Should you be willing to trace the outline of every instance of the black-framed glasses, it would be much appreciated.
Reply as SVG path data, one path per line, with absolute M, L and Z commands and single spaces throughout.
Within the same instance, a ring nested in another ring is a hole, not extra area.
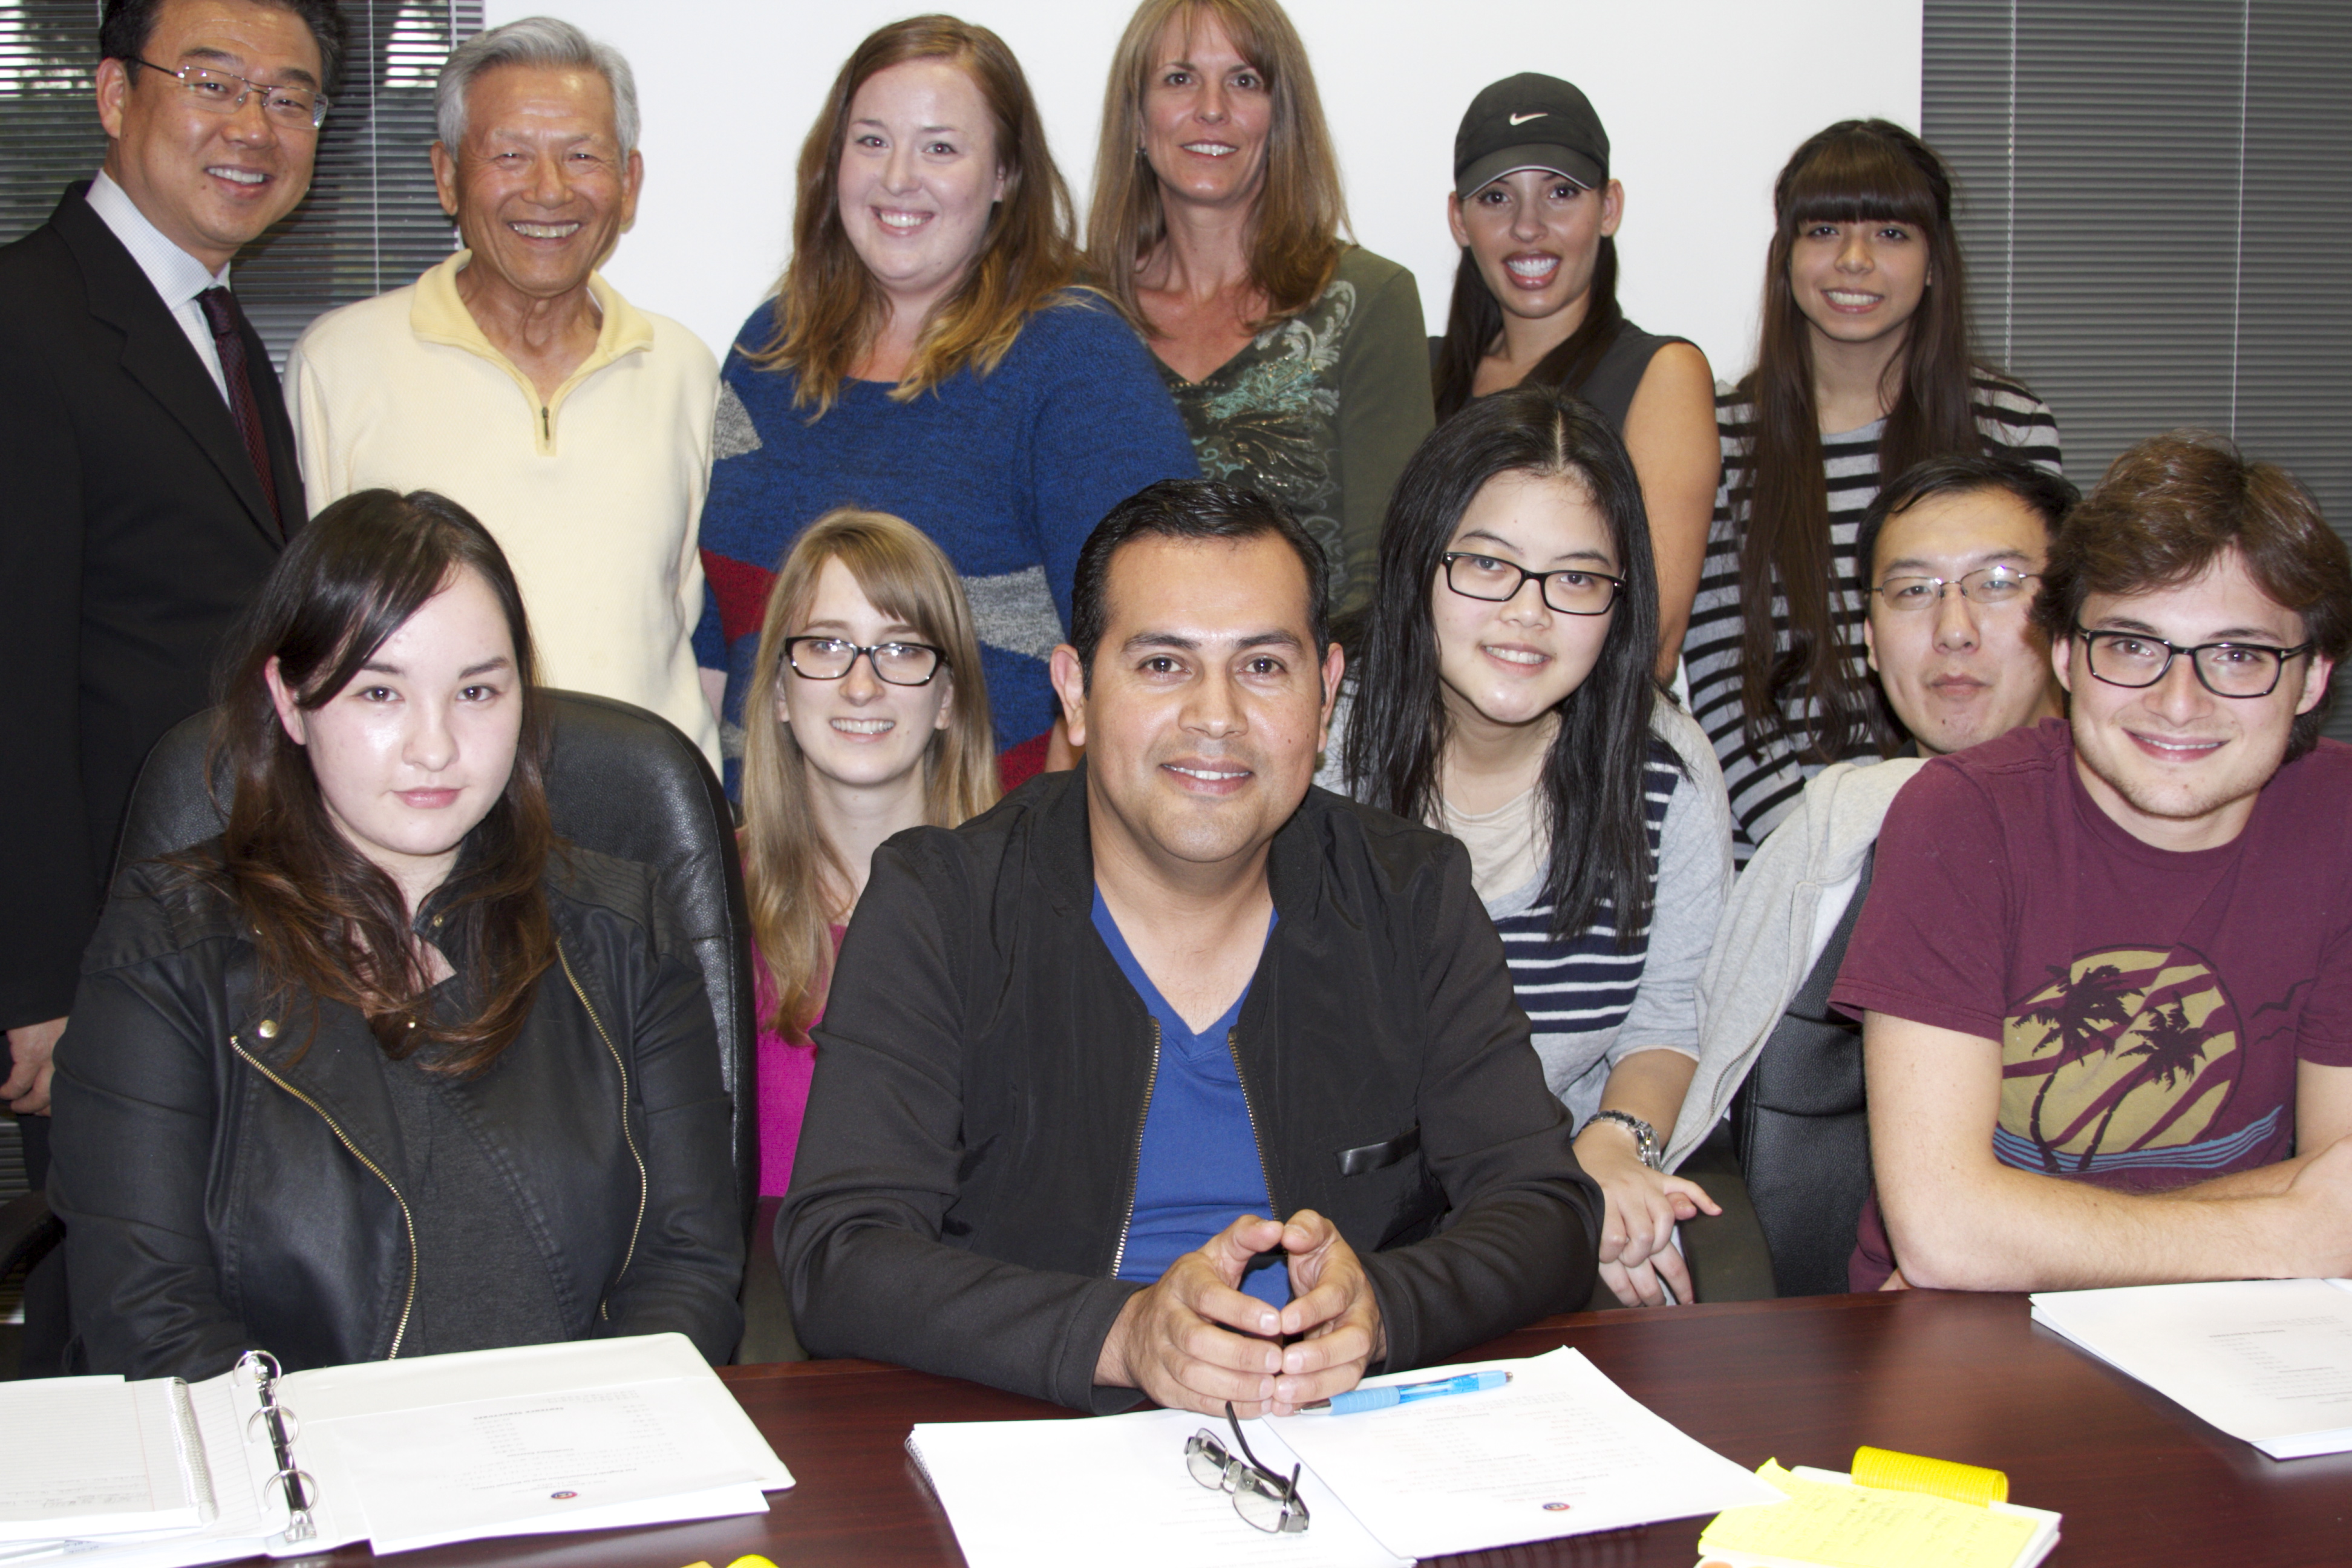
M 876 676 L 885 683 L 913 688 L 929 683 L 945 661 L 942 650 L 931 645 L 892 640 L 866 647 L 845 638 L 811 636 L 788 638 L 785 645 L 786 659 L 794 672 L 808 679 L 827 680 L 844 679 L 859 657 L 866 657 Z
M 1262 1465 L 1249 1449 L 1230 1400 L 1224 1410 L 1240 1457 L 1236 1457 L 1210 1429 L 1201 1428 L 1186 1442 L 1185 1458 L 1189 1472 L 1201 1486 L 1230 1494 L 1240 1518 L 1255 1528 L 1270 1533 L 1302 1533 L 1308 1529 L 1309 1512 L 1297 1488 L 1302 1467 L 1296 1466 L 1287 1479 Z
M 1469 552 L 1446 552 L 1442 558 L 1449 588 L 1465 596 L 1489 602 L 1506 602 L 1515 597 L 1527 581 L 1537 581 L 1544 602 L 1554 611 L 1575 616 L 1597 616 L 1609 612 L 1624 584 L 1623 578 L 1583 568 L 1564 568 L 1538 574 L 1497 558 Z
M 211 112 L 226 115 L 236 113 L 255 94 L 261 95 L 264 112 L 272 120 L 289 129 L 315 132 L 321 127 L 331 107 L 331 100 L 321 92 L 292 86 L 258 83 L 216 68 L 191 65 L 170 68 L 134 57 L 130 63 L 179 80 L 198 106 Z
M 2258 699 L 2274 692 L 2286 661 L 2312 650 L 2310 642 L 2291 647 L 2230 640 L 2184 647 L 2142 633 L 2104 629 L 2095 630 L 2076 625 L 2074 634 L 2084 642 L 2090 674 L 2106 684 L 2127 689 L 2145 689 L 2163 680 L 2177 657 L 2189 655 L 2198 680 L 2214 695 L 2234 699 Z
M 2024 572 L 2004 563 L 1975 570 L 1955 580 L 1924 574 L 1891 576 L 1870 592 L 1878 595 L 1890 611 L 1907 612 L 1931 610 L 1939 604 L 1947 587 L 1955 587 L 1968 601 L 1987 608 L 2023 605 L 2032 597 L 2032 584 L 2040 579 L 2040 574 Z

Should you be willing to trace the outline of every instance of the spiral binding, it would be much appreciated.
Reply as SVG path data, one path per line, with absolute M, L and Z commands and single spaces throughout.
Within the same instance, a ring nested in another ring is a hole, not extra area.
M 247 1417 L 247 1435 L 251 1438 L 253 1423 L 257 1420 L 265 1425 L 278 1468 L 268 1479 L 282 1485 L 289 1518 L 282 1538 L 289 1543 L 315 1539 L 317 1531 L 311 1510 L 316 1489 L 315 1479 L 294 1465 L 291 1444 L 299 1435 L 300 1423 L 293 1410 L 279 1404 L 275 1394 L 282 1371 L 275 1357 L 266 1352 L 249 1351 L 241 1356 L 236 1367 L 254 1377 L 262 1404 Z

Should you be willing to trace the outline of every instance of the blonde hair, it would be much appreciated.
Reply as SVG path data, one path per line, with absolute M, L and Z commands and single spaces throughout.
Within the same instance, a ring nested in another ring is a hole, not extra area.
M 1159 180 L 1140 145 L 1144 101 L 1162 30 L 1180 18 L 1188 31 L 1208 17 L 1221 24 L 1233 46 L 1265 78 L 1272 106 L 1265 176 L 1255 208 L 1250 243 L 1250 279 L 1267 301 L 1268 316 L 1252 325 L 1254 331 L 1305 310 L 1324 294 L 1336 272 L 1349 225 L 1337 157 L 1303 43 L 1276 0 L 1142 0 L 1117 47 L 1106 92 L 1085 256 L 1089 279 L 1146 337 L 1159 335 L 1139 309 L 1136 283 L 1137 270 L 1167 233 Z
M 970 367 L 983 375 L 1000 364 L 1031 314 L 1050 304 L 1075 275 L 1074 210 L 1066 186 L 1051 157 L 1039 112 L 1016 58 L 993 31 L 948 16 L 926 15 L 890 24 L 867 36 L 845 63 L 803 147 L 798 164 L 793 258 L 777 289 L 772 340 L 750 358 L 763 369 L 797 371 L 794 406 L 814 404 L 819 416 L 830 408 L 861 355 L 872 345 L 888 317 L 886 297 L 854 248 L 838 216 L 839 168 L 852 102 L 862 85 L 884 69 L 917 59 L 944 59 L 969 77 L 989 110 L 1005 188 L 991 212 L 976 257 L 960 285 L 932 309 L 922 328 L 914 356 L 890 396 L 907 402 Z
M 843 508 L 823 515 L 800 536 L 782 563 L 768 595 L 751 686 L 743 708 L 745 739 L 741 768 L 742 841 L 746 889 L 755 943 L 775 985 L 778 1005 L 770 1025 L 785 1035 L 803 1036 L 824 1005 L 832 957 L 829 926 L 837 910 L 826 883 L 845 890 L 855 879 L 813 817 L 803 756 L 789 727 L 774 716 L 787 640 L 814 601 L 817 582 L 826 562 L 840 560 L 876 610 L 918 628 L 924 639 L 943 650 L 943 666 L 953 683 L 949 724 L 932 735 L 924 755 L 927 823 L 950 827 L 991 806 L 1000 795 L 986 685 L 969 604 L 953 567 L 936 544 L 913 525 L 891 514 Z

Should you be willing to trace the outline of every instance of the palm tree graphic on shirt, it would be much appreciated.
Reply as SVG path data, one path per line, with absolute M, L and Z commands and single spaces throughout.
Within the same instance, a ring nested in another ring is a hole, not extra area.
M 2244 1059 L 2239 1012 L 2212 968 L 2193 949 L 2109 949 L 2088 952 L 2050 971 L 2050 982 L 2012 1013 L 2004 1026 L 2001 1128 L 2049 1173 L 2091 1172 L 2101 1153 L 2182 1150 L 2210 1134 L 2234 1088 Z

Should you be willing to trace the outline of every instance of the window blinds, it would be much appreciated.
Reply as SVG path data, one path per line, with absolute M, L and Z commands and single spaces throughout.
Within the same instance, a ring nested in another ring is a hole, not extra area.
M 2191 424 L 2229 433 L 2252 456 L 2288 467 L 2310 488 L 2339 531 L 2352 532 L 2352 5 L 2325 0 L 1925 0 L 1922 130 L 1953 164 L 1963 184 L 1962 226 L 1980 351 L 2016 373 L 2053 405 L 2063 432 L 2069 476 L 2087 489 L 2125 445 L 2168 427 Z M 2352 740 L 2352 703 L 2340 680 L 2330 733 Z
M 234 280 L 245 310 L 279 363 L 304 326 L 328 309 L 403 285 L 449 252 L 455 238 L 436 197 L 426 151 L 433 141 L 433 83 L 451 46 L 482 27 L 482 0 L 342 0 L 349 51 L 319 145 L 311 191 L 301 205 L 237 259 Z M 67 184 L 89 178 L 103 159 L 106 145 L 93 106 L 99 10 L 95 0 L 0 0 L 0 243 L 16 238 L 45 222 Z

